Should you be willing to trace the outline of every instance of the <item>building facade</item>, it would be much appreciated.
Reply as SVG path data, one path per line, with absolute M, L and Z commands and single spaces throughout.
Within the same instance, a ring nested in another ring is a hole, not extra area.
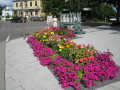
M 23 16 L 29 19 L 31 17 L 40 17 L 44 15 L 42 12 L 42 8 L 41 5 L 42 1 L 40 0 L 17 0 L 13 1 L 13 7 L 14 15 L 20 16 L 24 15 Z
M 11 19 L 11 18 L 13 14 L 13 13 L 12 9 L 6 6 L 6 8 L 5 6 L 3 10 L 2 11 L 2 20 L 4 20 Z

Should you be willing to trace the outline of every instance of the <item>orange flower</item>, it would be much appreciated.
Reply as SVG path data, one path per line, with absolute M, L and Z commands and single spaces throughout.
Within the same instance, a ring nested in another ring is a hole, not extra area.
M 59 46 L 60 49 L 61 47 L 61 49 L 65 47 L 63 46 Z
M 68 45 L 66 45 L 66 47 L 71 47 Z
M 72 43 L 70 43 L 70 45 L 75 45 Z

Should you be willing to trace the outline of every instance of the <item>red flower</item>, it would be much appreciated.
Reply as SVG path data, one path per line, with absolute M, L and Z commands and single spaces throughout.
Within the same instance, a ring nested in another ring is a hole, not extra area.
M 82 48 L 82 45 L 80 44 L 76 46 Z
M 83 62 L 85 60 L 82 58 L 80 58 L 80 62 Z
M 94 56 L 89 56 L 88 59 L 94 59 Z
M 87 60 L 89 59 L 86 57 L 82 59 Z

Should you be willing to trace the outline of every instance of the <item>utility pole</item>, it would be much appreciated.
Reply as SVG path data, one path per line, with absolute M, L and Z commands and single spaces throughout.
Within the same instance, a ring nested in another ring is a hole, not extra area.
M 24 14 L 23 5 L 23 0 L 21 0 L 21 4 L 22 14 L 22 21 L 24 24 L 24 15 L 23 12 Z
M 24 11 L 23 4 L 23 0 L 21 0 L 21 4 L 22 14 L 22 25 L 23 23 L 22 28 L 23 32 L 23 36 L 25 39 L 25 33 L 24 30 L 25 32 L 24 28 L 25 30 L 24 25 Z

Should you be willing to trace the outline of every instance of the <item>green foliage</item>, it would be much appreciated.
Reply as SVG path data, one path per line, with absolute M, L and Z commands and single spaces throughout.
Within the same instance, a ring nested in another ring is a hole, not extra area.
M 17 18 L 18 16 L 17 15 L 13 15 L 12 18 Z
M 0 4 L 0 15 L 2 15 L 2 6 Z
M 7 15 L 6 18 L 10 18 L 10 15 Z
M 63 58 L 67 58 L 67 60 L 71 60 L 70 61 L 74 59 L 69 55 L 70 53 L 70 48 L 65 48 L 61 50 L 63 51 L 59 52 L 61 56 L 62 55 Z
M 80 80 L 83 76 L 82 77 L 83 73 L 83 69 L 79 69 L 81 70 L 77 72 L 77 76 L 79 77 Z
M 52 43 L 51 41 L 48 46 L 50 47 L 55 51 L 57 51 L 59 49 L 58 44 L 58 43 L 55 39 Z
M 101 19 L 95 18 L 94 18 L 90 21 L 97 22 L 104 22 L 106 21 Z
M 82 11 L 84 7 L 89 7 L 87 6 L 93 5 L 97 3 L 98 3 L 98 1 L 88 0 L 68 0 L 66 3 L 65 0 L 42 0 L 42 3 L 43 11 L 48 14 L 49 13 L 51 12 L 52 14 L 56 14 L 56 15 L 60 13 L 62 10 L 66 8 L 66 9 L 70 9 L 70 11 L 79 12 L 77 11 Z
M 73 47 L 70 47 L 62 49 L 59 53 L 63 58 L 67 58 L 67 60 L 69 60 L 75 63 L 77 63 L 81 60 L 78 59 L 83 58 L 95 55 L 94 52 L 94 47 L 90 46 L 92 47 L 88 46 L 84 46 L 83 48 L 75 47 L 77 48 Z M 94 53 L 87 53 L 87 51 L 90 52 L 90 51 Z M 80 63 L 84 65 L 86 63 L 82 62 L 84 63 Z
M 113 16 L 115 16 L 116 13 L 112 6 L 106 3 L 102 3 L 100 4 L 99 5 L 99 6 L 95 8 L 92 9 L 92 16 L 93 14 L 94 18 L 103 19 L 104 21 L 105 17 L 108 19 Z
M 48 13 L 52 12 L 50 13 L 57 15 L 60 13 L 64 6 L 64 0 L 42 0 L 42 3 L 43 11 L 48 14 Z
M 69 0 L 68 5 L 67 5 L 70 10 L 75 12 L 80 11 L 82 11 L 83 8 L 87 6 L 88 6 L 89 2 L 88 4 L 89 0 Z
M 52 58 L 52 60 L 54 60 L 58 54 L 56 53 L 51 56 Z

